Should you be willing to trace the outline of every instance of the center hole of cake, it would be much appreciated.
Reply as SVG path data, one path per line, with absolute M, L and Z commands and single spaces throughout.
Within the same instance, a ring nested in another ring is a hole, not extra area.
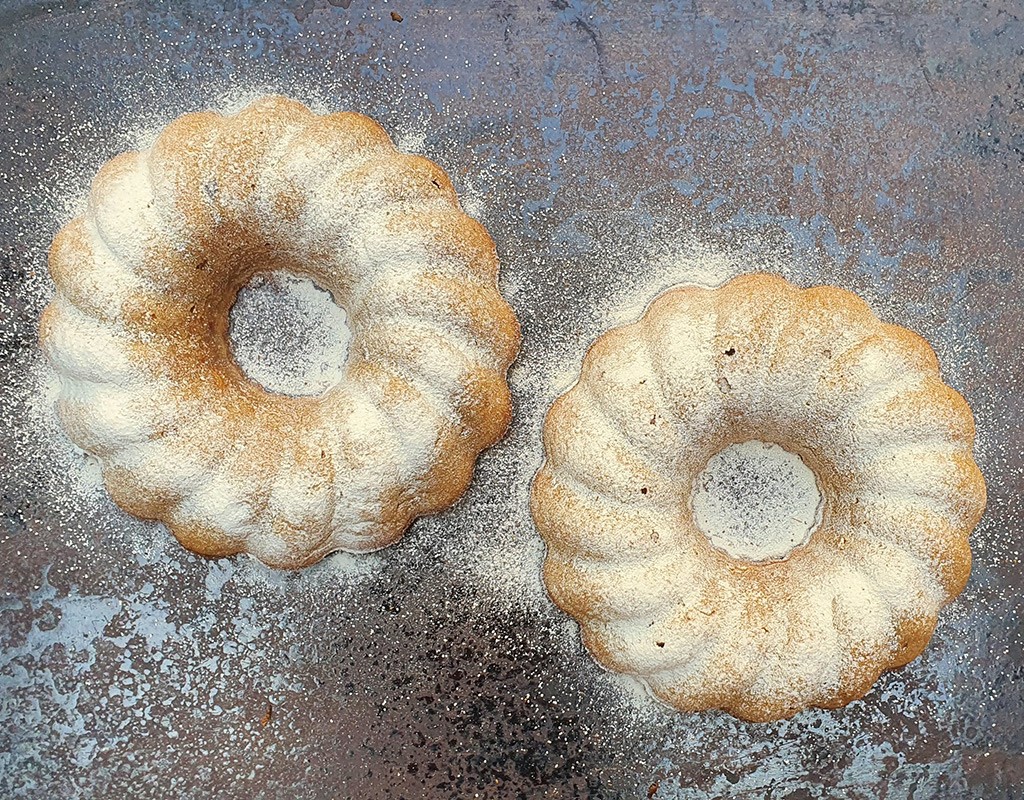
M 728 446 L 712 457 L 694 484 L 691 505 L 696 524 L 714 546 L 736 558 L 756 562 L 785 559 L 793 549 L 808 542 L 821 520 L 822 496 L 813 472 L 799 456 L 774 443 L 754 440 Z
M 257 273 L 239 292 L 229 315 L 229 341 L 233 357 L 246 376 L 271 392 L 295 396 L 320 395 L 343 379 L 351 335 L 346 313 L 334 300 L 331 294 L 309 279 L 281 271 Z

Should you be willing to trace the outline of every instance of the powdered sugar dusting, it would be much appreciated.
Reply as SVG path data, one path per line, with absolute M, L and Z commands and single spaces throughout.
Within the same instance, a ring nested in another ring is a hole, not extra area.
M 234 357 L 247 376 L 271 391 L 298 396 L 320 394 L 343 379 L 351 332 L 346 323 L 346 313 L 333 299 L 328 291 L 320 288 L 310 279 L 279 271 L 259 274 L 241 289 L 231 312 L 229 336 Z
M 650 264 L 648 274 L 640 273 L 638 282 L 608 302 L 604 317 L 607 327 L 615 327 L 637 320 L 652 300 L 673 286 L 699 286 L 705 288 L 716 288 L 738 274 L 751 271 L 751 261 L 758 263 L 762 259 L 753 257 L 750 252 L 730 253 L 701 246 L 698 241 L 683 239 L 670 248 L 663 245 L 639 257 Z M 772 259 L 782 275 L 784 264 L 779 260 Z
M 426 146 L 427 132 L 423 129 L 415 129 L 407 127 L 402 130 L 394 137 L 397 148 L 402 152 L 407 153 L 418 154 L 424 152 Z
M 642 15 L 596 3 L 505 5 L 477 15 L 443 3 L 304 2 L 231 4 L 230 13 L 204 13 L 197 4 L 109 3 L 47 4 L 16 2 L 6 15 L 5 152 L 0 169 L 13 200 L 4 207 L 4 414 L 18 429 L 4 440 L 6 588 L 0 673 L 6 724 L 0 738 L 0 787 L 49 796 L 196 794 L 213 785 L 259 794 L 450 795 L 529 795 L 554 787 L 571 796 L 682 798 L 791 796 L 989 796 L 1014 775 L 1021 683 L 1005 680 L 1020 664 L 1019 597 L 1021 499 L 1013 487 L 1020 460 L 1020 381 L 1014 311 L 1021 302 L 1013 124 L 1014 20 L 979 7 L 965 17 L 908 13 L 894 27 L 875 3 L 805 15 L 777 3 L 754 24 L 703 4 L 661 4 Z M 379 554 L 331 558 L 294 576 L 267 569 L 251 558 L 199 560 L 180 547 L 161 526 L 137 522 L 111 505 L 102 489 L 86 503 L 67 487 L 64 462 L 43 452 L 45 433 L 20 411 L 38 312 L 46 302 L 45 247 L 102 161 L 128 147 L 136 126 L 156 131 L 182 112 L 224 107 L 224 87 L 297 96 L 321 111 L 351 109 L 377 117 L 401 144 L 405 120 L 428 132 L 426 154 L 447 168 L 459 191 L 476 195 L 504 261 L 503 288 L 523 319 L 527 347 L 519 368 L 512 442 L 488 453 L 463 503 Z M 888 675 L 864 702 L 761 727 L 718 714 L 679 714 L 651 703 L 635 681 L 599 670 L 580 645 L 577 625 L 551 606 L 537 577 L 523 572 L 517 555 L 539 564 L 535 531 L 513 482 L 538 461 L 539 438 L 516 434 L 575 380 L 583 350 L 606 326 L 593 321 L 635 288 L 640 307 L 657 292 L 643 287 L 652 267 L 642 256 L 682 217 L 710 239 L 735 226 L 795 247 L 791 278 L 855 289 L 887 320 L 911 327 L 933 342 L 952 385 L 965 388 L 979 421 L 984 469 L 993 482 L 993 514 L 974 540 L 977 567 L 966 596 L 943 614 L 941 639 L 908 668 Z M 336 562 L 366 565 L 369 580 L 331 572 Z M 563 222 L 584 232 L 574 251 L 564 247 Z
M 695 482 L 691 503 L 696 524 L 715 546 L 735 557 L 756 562 L 784 558 L 795 548 L 807 542 L 820 520 L 822 499 L 813 473 L 799 457 L 775 444 L 756 441 L 748 441 L 727 448 L 714 455 Z
M 56 417 L 55 408 L 61 389 L 60 379 L 51 366 L 40 358 L 25 366 L 25 371 L 32 389 L 27 396 L 28 402 L 25 409 L 27 420 L 39 436 L 38 449 L 38 460 L 54 464 L 47 477 L 55 483 L 63 485 L 57 495 L 63 497 L 71 508 L 80 503 L 92 505 L 107 499 L 103 483 L 101 462 L 93 456 L 86 453 L 67 439 Z

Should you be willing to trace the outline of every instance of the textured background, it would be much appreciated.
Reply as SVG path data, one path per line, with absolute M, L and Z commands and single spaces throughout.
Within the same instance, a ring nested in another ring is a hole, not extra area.
M 760 3 L 404 2 L 368 6 L 360 0 L 228 4 L 0 1 L 0 489 L 0 797 L 320 797 L 995 798 L 1024 796 L 1022 534 L 1024 219 L 1024 7 L 1019 1 L 977 4 L 836 2 Z M 447 513 L 418 523 L 397 546 L 365 558 L 338 556 L 300 575 L 275 575 L 244 558 L 208 562 L 180 550 L 163 527 L 126 518 L 96 489 L 94 470 L 62 443 L 49 415 L 35 342 L 37 315 L 46 300 L 45 247 L 75 208 L 99 164 L 187 110 L 230 107 L 265 90 L 284 91 L 324 109 L 351 108 L 377 117 L 401 144 L 439 162 L 495 238 L 503 263 L 503 288 L 523 322 L 525 348 L 512 374 L 519 415 L 507 439 L 484 456 L 467 497 Z M 830 282 L 862 293 L 883 317 L 918 330 L 935 344 L 947 378 L 973 404 L 979 425 L 978 459 L 989 481 L 990 507 L 976 535 L 974 576 L 921 659 L 882 680 L 865 699 L 837 712 L 806 712 L 787 722 L 752 726 L 718 714 L 680 716 L 656 706 L 628 681 L 604 673 L 582 652 L 573 626 L 548 603 L 537 574 L 541 550 L 526 512 L 526 487 L 539 462 L 539 419 L 599 330 L 630 315 L 665 284 L 768 266 L 806 285 Z

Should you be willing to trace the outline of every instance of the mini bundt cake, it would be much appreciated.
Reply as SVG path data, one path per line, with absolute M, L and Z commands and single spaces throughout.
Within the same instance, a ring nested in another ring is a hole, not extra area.
M 532 487 L 532 514 L 548 548 L 543 577 L 552 599 L 580 623 L 584 643 L 601 666 L 640 678 L 657 698 L 680 711 L 720 709 L 752 722 L 785 718 L 807 707 L 839 707 L 865 695 L 881 673 L 918 657 L 933 633 L 939 609 L 962 591 L 971 569 L 968 536 L 985 509 L 985 483 L 972 457 L 974 421 L 966 401 L 942 381 L 934 351 L 918 334 L 880 321 L 857 295 L 830 286 L 802 290 L 776 275 L 754 274 L 737 278 L 717 289 L 677 288 L 655 299 L 639 321 L 604 333 L 588 350 L 577 384 L 555 402 L 544 424 L 545 462 Z
M 493 242 L 481 225 L 463 213 L 447 174 L 426 158 L 399 153 L 378 123 L 356 113 L 315 114 L 298 102 L 270 95 L 230 117 L 211 112 L 187 114 L 167 125 L 148 151 L 121 154 L 104 165 L 94 180 L 85 212 L 58 231 L 48 261 L 57 292 L 41 318 L 41 342 L 61 380 L 58 413 L 71 440 L 101 461 L 107 490 L 121 507 L 139 517 L 164 521 L 186 548 L 213 557 L 246 551 L 272 567 L 295 568 L 313 563 L 334 550 L 369 551 L 394 543 L 416 517 L 442 510 L 463 495 L 479 452 L 501 437 L 511 417 L 506 372 L 518 349 L 520 328 L 497 288 L 498 263 Z M 269 392 L 244 374 L 232 357 L 227 318 L 239 290 L 257 273 L 281 270 L 311 279 L 329 291 L 347 313 L 352 336 L 343 380 L 318 396 L 295 397 Z

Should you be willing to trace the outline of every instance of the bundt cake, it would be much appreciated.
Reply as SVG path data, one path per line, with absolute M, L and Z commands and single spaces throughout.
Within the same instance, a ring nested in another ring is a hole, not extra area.
M 807 707 L 839 707 L 865 695 L 882 671 L 906 664 L 921 653 L 932 634 L 940 608 L 961 593 L 970 572 L 969 534 L 985 509 L 985 482 L 972 457 L 975 423 L 966 401 L 942 381 L 934 351 L 918 334 L 879 320 L 857 295 L 834 287 L 799 288 L 777 276 L 752 273 L 717 288 L 678 287 L 656 298 L 637 322 L 605 332 L 588 350 L 578 382 L 554 403 L 544 425 L 545 462 L 532 487 L 532 513 L 548 549 L 543 576 L 552 600 L 580 623 L 584 643 L 601 666 L 640 678 L 660 701 L 682 711 L 720 709 L 752 722 L 785 718 Z
M 333 550 L 370 551 L 396 542 L 414 518 L 447 508 L 467 489 L 477 455 L 502 435 L 511 417 L 506 371 L 518 351 L 519 331 L 515 316 L 496 288 L 498 265 L 494 243 L 481 225 L 463 213 L 447 175 L 428 159 L 398 152 L 380 125 L 356 113 L 315 114 L 299 102 L 271 95 L 228 117 L 212 112 L 186 114 L 168 125 L 147 151 L 121 154 L 104 165 L 93 182 L 86 210 L 58 231 L 48 259 L 57 292 L 41 317 L 40 340 L 62 383 L 57 412 L 70 439 L 101 461 L 106 488 L 120 506 L 138 517 L 164 521 L 186 548 L 211 557 L 247 552 L 274 568 L 296 568 L 315 562 Z M 316 397 L 274 394 L 247 377 L 232 357 L 227 318 L 239 289 L 259 272 L 291 272 L 326 288 L 347 313 L 352 336 L 343 380 Z

